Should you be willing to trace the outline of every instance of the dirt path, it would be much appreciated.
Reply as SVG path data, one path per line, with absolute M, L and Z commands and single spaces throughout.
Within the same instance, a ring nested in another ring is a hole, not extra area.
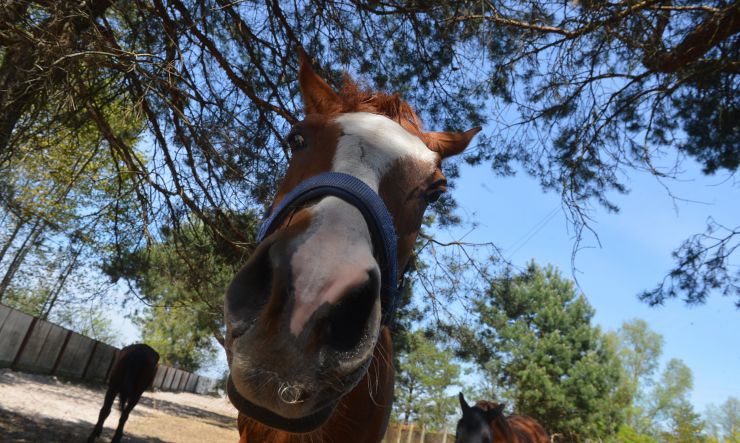
M 43 442 L 84 443 L 95 423 L 105 394 L 103 387 L 79 384 L 59 380 L 54 377 L 36 375 L 0 369 L 0 442 L 21 442 L 38 443 Z M 236 411 L 225 398 L 197 395 L 188 393 L 146 392 L 130 416 L 124 431 L 123 443 L 166 442 L 178 443 L 223 442 L 234 443 L 238 441 L 238 434 L 236 430 Z M 106 421 L 103 433 L 98 442 L 109 442 L 117 425 L 118 415 L 117 404 Z

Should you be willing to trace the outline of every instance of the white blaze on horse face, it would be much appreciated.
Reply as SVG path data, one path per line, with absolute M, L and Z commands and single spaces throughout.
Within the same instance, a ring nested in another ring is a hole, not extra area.
M 396 122 L 384 116 L 368 113 L 351 113 L 338 116 L 335 121 L 342 127 L 342 135 L 338 142 L 332 168 L 336 172 L 342 172 L 357 177 L 377 192 L 380 182 L 385 174 L 396 161 L 405 158 L 414 158 L 422 168 L 428 168 L 431 174 L 436 167 L 437 154 L 432 151 L 417 137 L 407 131 Z
M 291 261 L 291 272 L 293 277 L 294 303 L 290 323 L 291 334 L 298 336 L 315 311 L 325 303 L 336 305 L 347 292 L 366 283 L 371 273 L 379 273 L 379 267 L 374 257 L 371 237 L 365 219 L 357 208 L 336 197 L 326 197 L 309 209 L 312 215 L 309 228 L 291 242 L 296 246 Z M 384 176 L 396 162 L 402 159 L 413 159 L 419 166 L 419 170 L 433 173 L 436 166 L 437 154 L 428 149 L 420 139 L 406 131 L 397 123 L 383 116 L 367 113 L 351 113 L 339 116 L 335 119 L 342 129 L 333 161 L 333 171 L 349 174 L 360 179 L 377 192 Z
M 357 208 L 336 197 L 326 197 L 310 209 L 312 216 L 310 226 L 306 231 L 293 240 L 296 249 L 291 258 L 291 272 L 293 276 L 294 302 L 290 323 L 290 330 L 293 335 L 298 336 L 314 312 L 325 303 L 336 305 L 348 291 L 366 283 L 371 272 L 380 272 L 372 252 L 370 233 L 362 215 Z

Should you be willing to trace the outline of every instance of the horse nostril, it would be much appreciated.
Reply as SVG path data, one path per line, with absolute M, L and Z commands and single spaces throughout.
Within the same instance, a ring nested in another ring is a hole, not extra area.
M 273 283 L 273 271 L 269 255 L 269 245 L 261 245 L 253 254 L 249 260 L 233 279 L 227 290 L 225 304 L 227 320 L 234 337 L 241 335 L 250 327 L 268 301 Z
M 327 319 L 325 329 L 327 344 L 330 348 L 339 351 L 349 351 L 356 347 L 361 341 L 368 326 L 368 321 L 379 293 L 379 278 L 376 272 L 369 272 L 367 281 L 362 285 L 353 289 L 344 296 L 339 304 L 331 310 Z

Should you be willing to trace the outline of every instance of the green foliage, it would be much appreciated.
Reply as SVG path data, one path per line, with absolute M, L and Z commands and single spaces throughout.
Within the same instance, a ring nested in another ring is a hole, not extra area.
M 659 358 L 662 353 L 663 337 L 659 334 L 649 329 L 647 322 L 641 319 L 635 319 L 624 322 L 615 337 L 618 349 L 618 354 L 624 374 L 623 378 L 624 382 L 620 388 L 620 395 L 627 406 L 626 415 L 627 424 L 637 431 L 646 432 L 652 425 L 651 421 L 646 421 L 644 417 L 645 411 L 642 404 L 645 395 L 641 389 L 651 383 L 651 377 L 659 367 Z
M 125 344 L 121 342 L 118 332 L 113 327 L 108 308 L 99 304 L 89 305 L 78 305 L 63 305 L 50 320 L 70 329 L 80 334 L 113 346 L 121 346 Z
M 3 304 L 7 305 L 22 312 L 35 316 L 40 316 L 44 302 L 46 301 L 45 293 L 27 289 L 25 288 L 9 288 L 3 300 Z
M 656 380 L 654 376 L 660 367 L 659 360 L 662 353 L 663 336 L 649 329 L 648 323 L 640 319 L 634 319 L 624 323 L 614 336 L 618 344 L 618 354 L 622 364 L 625 382 L 619 390 L 626 406 L 627 426 L 638 435 L 649 435 L 653 438 L 663 441 L 701 441 L 704 424 L 693 410 L 689 397 L 693 382 L 691 370 L 681 360 L 673 359 L 668 361 Z
M 740 442 L 740 401 L 738 398 L 731 396 L 722 404 L 718 406 L 713 405 L 709 405 L 705 414 L 706 418 L 705 422 L 708 432 L 713 439 L 717 442 L 735 443 Z
M 185 219 L 177 230 L 162 229 L 160 241 L 140 250 L 116 258 L 104 266 L 106 273 L 115 280 L 123 278 L 133 283 L 148 306 L 134 318 L 142 330 L 142 340 L 150 344 L 161 353 L 163 363 L 194 371 L 208 363 L 216 351 L 214 339 L 223 344 L 223 294 L 245 257 L 242 253 L 242 246 L 232 244 L 224 240 L 200 221 Z M 241 226 L 247 238 L 253 238 L 258 220 L 253 213 L 243 214 L 230 214 L 230 223 Z
M 488 377 L 495 380 L 507 399 L 512 399 L 515 412 L 532 416 L 539 420 L 549 432 L 562 434 L 567 441 L 584 441 L 589 438 L 604 438 L 616 432 L 622 421 L 621 412 L 623 405 L 618 404 L 616 394 L 620 381 L 620 369 L 613 343 L 596 327 L 591 325 L 593 310 L 583 296 L 577 293 L 572 282 L 562 278 L 556 270 L 550 266 L 542 268 L 532 262 L 521 274 L 513 275 L 507 274 L 495 280 L 476 307 L 481 319 L 476 337 L 491 354 L 477 359 Z
M 671 443 L 697 443 L 705 441 L 704 430 L 704 423 L 698 413 L 694 412 L 693 407 L 688 401 L 682 401 L 672 408 L 668 422 L 670 428 L 662 436 L 665 441 Z
M 136 219 L 140 208 L 129 183 L 122 180 L 121 171 L 122 163 L 110 154 L 112 147 L 86 115 L 79 113 L 79 106 L 56 97 L 50 99 L 36 111 L 36 120 L 29 121 L 26 136 L 15 141 L 15 154 L 0 164 L 0 205 L 3 217 L 0 227 L 2 240 L 0 297 L 29 313 L 47 318 L 65 314 L 61 311 L 85 312 L 90 300 L 105 293 L 105 286 L 93 263 L 114 249 L 117 240 L 132 235 L 132 231 L 118 231 L 121 220 Z M 109 129 L 113 135 L 128 143 L 135 143 L 143 129 L 143 120 L 120 101 L 113 99 L 98 107 L 100 114 L 110 122 Z M 65 119 L 54 120 L 55 112 L 66 112 Z M 87 319 L 92 323 L 98 317 L 93 315 Z M 95 82 L 106 83 L 102 78 Z M 96 329 L 105 330 L 100 324 Z
M 658 382 L 652 391 L 650 407 L 654 414 L 658 414 L 662 411 L 675 411 L 683 406 L 683 404 L 688 403 L 688 397 L 693 386 L 693 379 L 691 369 L 680 360 L 674 358 L 669 361 L 664 369 Z M 669 412 L 668 415 L 672 414 L 675 412 Z
M 608 440 L 611 443 L 659 443 L 654 438 L 648 435 L 638 433 L 635 429 L 626 424 L 620 427 L 618 433 L 613 437 Z
M 433 427 L 438 426 L 442 428 L 458 410 L 456 395 L 448 392 L 450 387 L 460 384 L 461 367 L 454 362 L 454 355 L 451 350 L 441 348 L 439 344 L 419 330 L 408 334 L 407 340 L 409 344 L 408 351 L 398 356 L 399 364 L 397 368 L 394 407 L 394 415 L 398 421 L 406 422 L 417 421 Z
M 193 372 L 209 365 L 216 356 L 217 350 L 213 332 L 205 326 L 213 320 L 207 317 L 208 310 L 197 304 L 191 304 L 187 306 L 182 305 L 169 307 L 161 306 L 150 307 L 142 314 L 136 317 L 134 321 L 141 330 L 141 341 L 151 345 L 160 355 L 160 363 L 170 366 Z

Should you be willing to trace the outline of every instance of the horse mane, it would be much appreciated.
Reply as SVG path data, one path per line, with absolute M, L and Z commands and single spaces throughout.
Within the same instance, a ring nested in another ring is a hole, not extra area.
M 533 418 L 528 416 L 513 415 L 507 418 L 511 428 L 518 437 L 520 442 L 533 443 L 551 443 L 553 442 L 552 438 L 538 421 Z
M 383 115 L 400 124 L 404 129 L 417 136 L 422 136 L 422 122 L 411 106 L 396 93 L 392 94 L 376 91 L 366 84 L 356 82 L 345 72 L 343 86 L 338 93 L 340 100 L 339 106 L 333 110 L 332 114 L 359 112 L 365 112 Z

